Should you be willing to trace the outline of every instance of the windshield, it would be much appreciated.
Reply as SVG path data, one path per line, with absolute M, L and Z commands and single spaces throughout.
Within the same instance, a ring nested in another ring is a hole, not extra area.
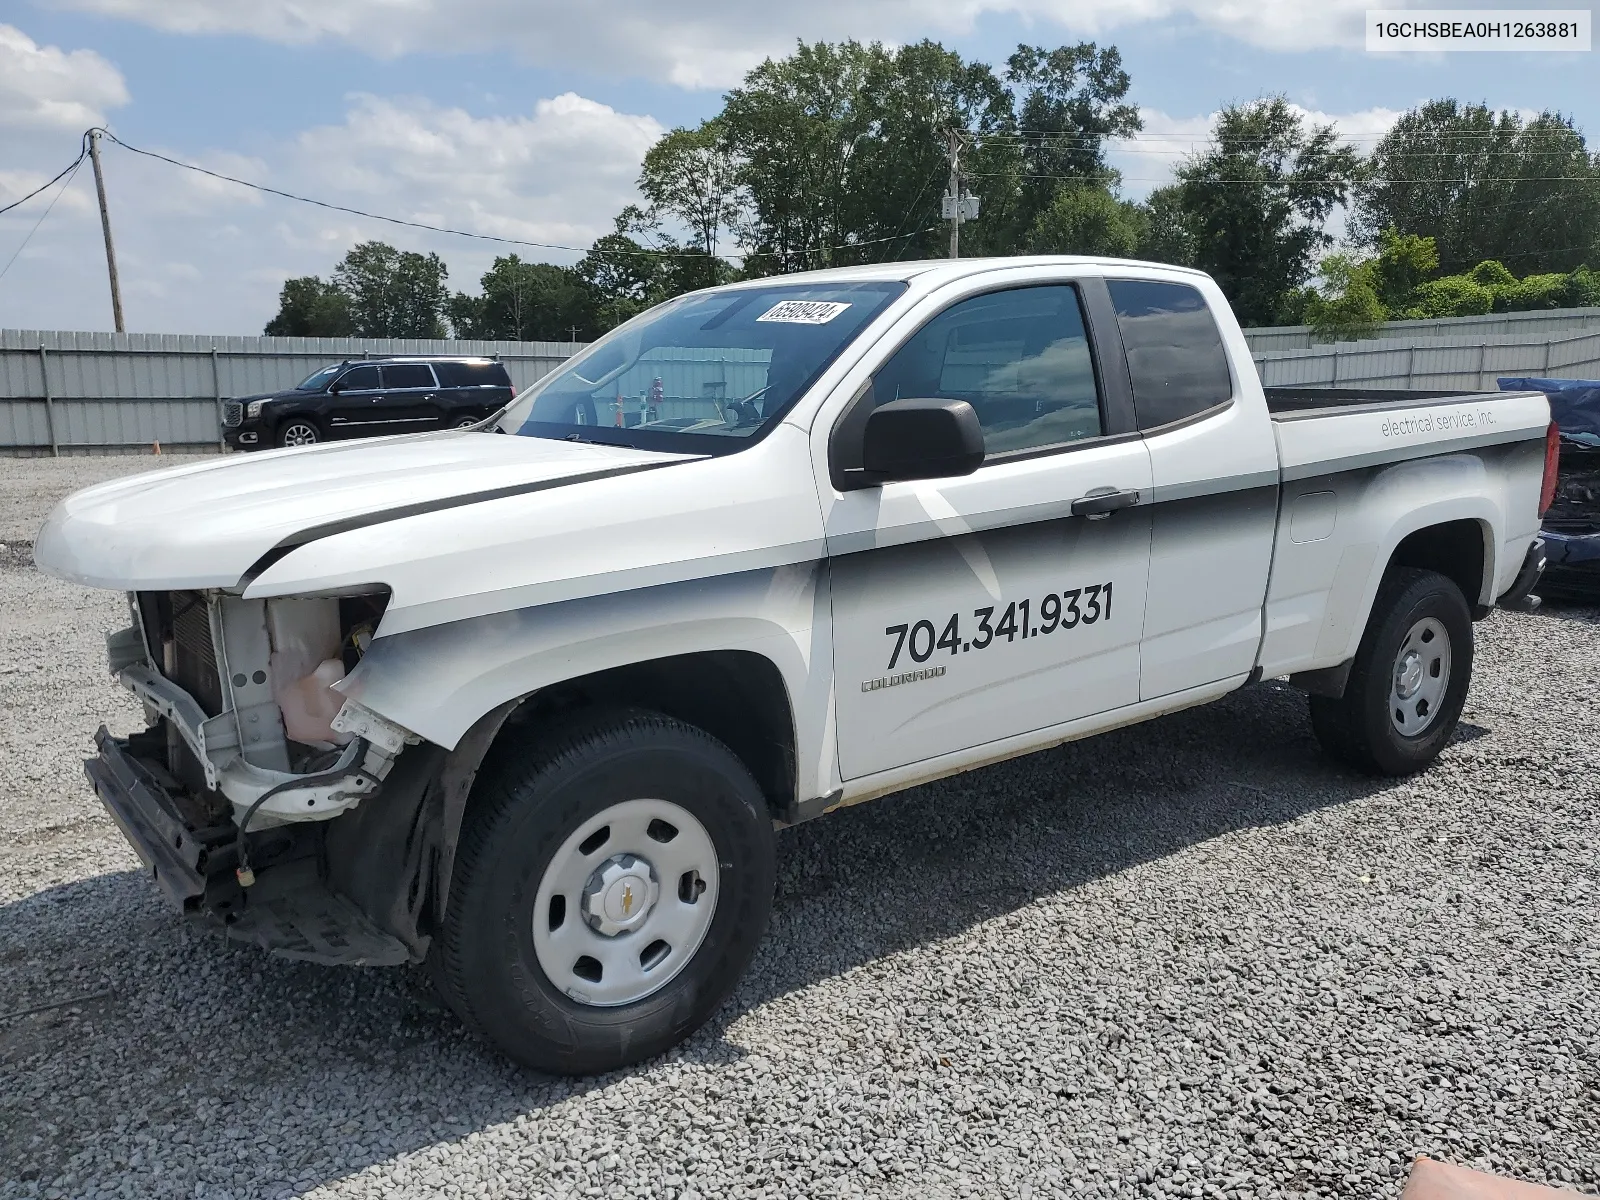
M 320 369 L 296 385 L 296 390 L 307 391 L 321 391 L 329 382 L 341 369 L 344 364 L 335 364 Z
M 902 281 L 777 284 L 688 295 L 666 303 L 623 325 L 514 401 L 498 425 L 503 431 L 527 436 L 575 439 L 643 448 L 717 453 L 735 449 L 773 425 L 865 325 L 906 289 Z

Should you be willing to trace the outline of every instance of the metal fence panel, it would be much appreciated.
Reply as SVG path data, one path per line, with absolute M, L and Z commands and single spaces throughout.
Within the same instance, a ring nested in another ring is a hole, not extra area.
M 1600 308 L 1590 307 L 1463 317 L 1388 322 L 1377 332 L 1376 339 L 1430 339 L 1442 337 L 1462 337 L 1474 342 L 1495 339 L 1541 342 L 1553 338 L 1576 333 L 1600 332 Z M 1309 325 L 1244 329 L 1245 336 L 1254 353 L 1276 351 L 1314 349 L 1327 344 L 1314 341 Z
M 1498 376 L 1511 375 L 1586 378 L 1600 374 L 1600 331 L 1558 336 L 1531 342 L 1518 338 L 1471 337 L 1379 339 L 1318 349 L 1257 352 L 1254 357 L 1263 383 L 1268 386 L 1303 386 L 1494 390 Z
M 218 400 L 282 390 L 332 362 L 397 355 L 467 355 L 499 357 L 519 389 L 539 380 L 582 347 L 582 343 L 404 339 L 343 339 L 0 330 L 0 451 L 27 452 L 164 445 L 215 446 L 218 442 Z

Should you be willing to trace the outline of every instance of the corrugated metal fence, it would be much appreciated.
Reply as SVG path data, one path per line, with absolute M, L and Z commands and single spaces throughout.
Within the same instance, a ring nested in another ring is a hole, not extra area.
M 1387 338 L 1338 344 L 1318 349 L 1254 353 L 1254 358 L 1263 383 L 1270 386 L 1496 390 L 1496 377 L 1509 375 L 1566 378 L 1594 378 L 1600 371 L 1600 332 L 1557 335 L 1531 341 L 1523 337 L 1460 336 L 1425 338 Z
M 518 388 L 535 382 L 582 346 L 577 343 L 235 337 L 0 330 L 0 454 L 101 453 L 150 448 L 154 441 L 172 449 L 218 447 L 220 400 L 289 387 L 322 366 L 342 359 L 404 354 L 495 355 L 504 361 Z M 1422 322 L 1395 322 L 1373 340 L 1313 347 L 1306 327 L 1246 330 L 1262 381 L 1270 386 L 1494 389 L 1497 375 L 1600 378 L 1600 309 L 1575 309 Z M 665 396 L 659 417 L 709 417 L 721 412 L 721 401 L 747 394 L 764 380 L 759 354 L 721 353 L 710 358 L 642 364 L 617 385 L 631 400 L 644 395 L 652 377 L 662 376 Z
M 578 349 L 579 344 L 436 340 L 233 337 L 0 330 L 0 453 L 94 453 L 134 447 L 148 449 L 154 441 L 175 449 L 218 447 L 220 400 L 288 388 L 329 362 L 392 355 L 491 355 L 501 358 L 519 389 L 543 376 Z
M 1536 343 L 1577 333 L 1600 333 L 1600 308 L 1572 308 L 1463 317 L 1388 322 L 1375 335 L 1380 340 L 1397 339 L 1409 341 L 1440 338 L 1468 338 L 1475 344 L 1488 340 L 1505 340 Z M 1254 353 L 1323 348 L 1312 336 L 1311 327 L 1302 325 L 1245 329 L 1246 338 Z

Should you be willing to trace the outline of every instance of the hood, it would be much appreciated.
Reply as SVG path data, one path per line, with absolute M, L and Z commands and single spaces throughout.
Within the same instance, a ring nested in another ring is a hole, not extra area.
M 92 586 L 129 590 L 234 588 L 263 558 L 316 537 L 400 517 L 687 461 L 693 456 L 480 432 L 446 432 L 327 444 L 318 447 L 229 456 L 201 464 L 143 474 L 90 487 L 67 497 L 54 508 L 34 543 L 35 562 L 46 573 Z

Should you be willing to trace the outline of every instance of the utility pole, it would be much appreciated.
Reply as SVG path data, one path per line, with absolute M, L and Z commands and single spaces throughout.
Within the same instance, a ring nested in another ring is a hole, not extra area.
M 954 128 L 947 130 L 947 153 L 950 167 L 949 186 L 949 196 L 956 200 L 950 216 L 949 259 L 959 258 L 959 231 L 961 220 L 959 208 L 959 199 L 961 195 L 959 167 L 960 135 Z M 107 236 L 109 248 L 109 225 Z
M 94 129 L 89 132 L 90 151 L 103 230 L 115 327 L 117 333 L 125 332 L 119 282 L 99 149 L 100 130 Z

